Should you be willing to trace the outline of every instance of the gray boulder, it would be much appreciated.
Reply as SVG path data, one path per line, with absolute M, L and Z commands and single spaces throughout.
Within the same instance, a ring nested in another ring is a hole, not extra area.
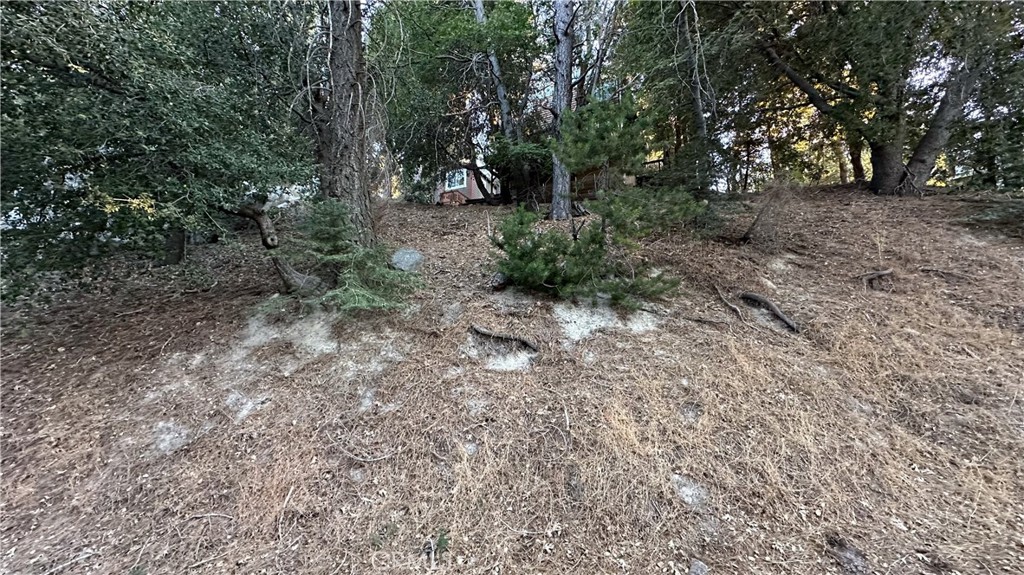
M 399 270 L 407 272 L 415 272 L 419 270 L 423 263 L 425 258 L 419 251 L 411 248 L 400 248 L 392 255 L 391 262 L 391 266 Z

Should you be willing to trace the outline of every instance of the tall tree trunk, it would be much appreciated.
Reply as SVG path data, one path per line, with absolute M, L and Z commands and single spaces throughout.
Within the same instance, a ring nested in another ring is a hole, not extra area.
M 327 197 L 345 203 L 357 239 L 363 245 L 372 245 L 375 241 L 370 208 L 369 189 L 366 180 L 366 131 L 364 86 L 366 74 L 362 43 L 360 0 L 332 0 L 328 2 L 330 43 L 328 67 L 331 93 L 328 105 L 330 116 L 327 128 L 327 152 L 326 163 L 320 166 L 321 190 Z
M 696 4 L 687 0 L 679 0 L 681 18 L 677 18 L 677 33 L 684 37 L 688 55 L 688 62 L 690 69 L 690 79 L 689 84 L 694 120 L 698 137 L 697 142 L 698 148 L 696 156 L 695 174 L 699 189 L 703 191 L 710 186 L 710 169 L 712 165 L 703 98 L 702 82 L 697 51 L 698 47 L 691 36 L 690 20 L 687 8 L 693 9 L 696 28 Z
M 847 144 L 853 176 L 855 182 L 866 182 L 866 175 L 862 159 L 863 151 L 863 140 L 858 135 L 850 135 L 847 139 Z
M 521 140 L 521 133 L 517 125 L 512 120 L 511 108 L 498 59 L 494 47 L 488 46 L 488 59 L 499 105 L 503 134 L 510 140 Z M 487 21 L 484 9 L 483 0 L 474 0 L 476 22 L 482 26 Z
M 952 125 L 961 115 L 966 101 L 975 87 L 985 66 L 980 62 L 975 65 L 964 64 L 958 72 L 950 79 L 945 93 L 932 119 L 927 131 L 918 143 L 906 167 L 904 179 L 900 184 L 900 193 L 920 192 L 924 188 L 934 169 L 937 157 L 945 147 L 948 142 Z
M 573 0 L 555 0 L 555 74 L 553 112 L 557 137 L 561 139 L 560 126 L 562 118 L 570 103 L 571 65 L 573 38 L 570 28 L 573 11 Z M 553 195 L 550 218 L 556 220 L 564 220 L 570 217 L 571 204 L 570 187 L 570 172 L 557 154 L 553 154 Z
M 689 15 L 686 10 L 688 6 L 696 6 L 685 0 L 680 0 L 681 24 L 682 29 L 678 31 L 684 38 L 686 44 L 690 69 L 690 80 L 689 85 L 694 115 L 694 119 L 698 134 L 702 141 L 707 141 L 707 128 L 703 102 L 699 64 L 695 46 L 690 33 Z

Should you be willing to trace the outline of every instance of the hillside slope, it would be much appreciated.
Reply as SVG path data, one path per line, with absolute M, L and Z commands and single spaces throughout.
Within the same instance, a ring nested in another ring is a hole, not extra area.
M 845 189 L 797 190 L 776 221 L 773 247 L 660 238 L 644 246 L 644 258 L 684 280 L 678 294 L 631 315 L 486 287 L 489 265 L 487 231 L 505 209 L 388 204 L 381 225 L 391 241 L 426 253 L 425 284 L 406 312 L 339 319 L 318 312 L 299 317 L 271 311 L 277 287 L 263 252 L 241 243 L 200 247 L 187 269 L 143 271 L 40 313 L 6 314 L 3 356 L 2 571 L 12 573 L 421 573 L 686 573 L 697 559 L 717 573 L 995 573 L 1024 571 L 1024 250 L 1021 239 L 963 225 L 976 204 L 951 198 L 880 198 Z M 803 328 L 793 334 L 769 314 L 735 299 L 740 291 L 758 292 L 774 301 Z M 881 269 L 894 271 L 869 286 L 854 276 Z M 753 212 L 737 217 L 725 234 L 738 237 Z M 741 310 L 742 319 L 722 303 L 715 287 Z

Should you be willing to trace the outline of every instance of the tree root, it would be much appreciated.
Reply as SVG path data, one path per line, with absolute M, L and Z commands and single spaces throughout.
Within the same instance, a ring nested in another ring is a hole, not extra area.
M 739 298 L 744 300 L 758 303 L 764 306 L 768 309 L 794 332 L 798 333 L 801 331 L 798 325 L 781 311 L 776 304 L 761 295 L 749 292 L 744 292 L 739 294 Z
M 878 279 L 893 274 L 893 268 L 871 272 L 855 276 L 853 279 L 861 279 L 865 289 L 867 289 L 874 286 L 873 282 Z
M 480 335 L 487 337 L 517 342 L 536 353 L 540 352 L 538 345 L 529 340 L 513 335 L 494 332 L 492 331 L 477 325 L 471 325 L 471 330 Z
M 728 301 L 725 297 L 720 288 L 716 284 L 715 289 L 722 302 L 738 316 L 742 322 L 743 318 L 742 313 L 738 307 Z
M 289 265 L 287 261 L 274 255 L 271 259 L 275 268 L 286 287 L 287 293 L 296 293 L 301 296 L 306 297 L 315 295 L 324 287 L 324 283 L 322 279 L 315 276 L 307 275 L 299 272 Z

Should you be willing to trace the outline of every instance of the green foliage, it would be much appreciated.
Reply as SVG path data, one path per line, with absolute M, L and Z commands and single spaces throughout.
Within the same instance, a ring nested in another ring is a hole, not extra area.
M 2 88 L 0 94 L 3 168 L 0 185 L 3 200 L 4 270 L 28 281 L 38 271 L 81 266 L 84 259 L 133 248 L 156 248 L 165 225 L 190 226 L 219 204 L 238 202 L 247 192 L 310 179 L 312 168 L 308 142 L 295 128 L 289 111 L 288 47 L 279 40 L 290 31 L 281 4 L 261 2 L 112 2 L 9 2 L 2 7 Z
M 617 174 L 635 174 L 642 169 L 645 158 L 646 145 L 644 140 L 647 121 L 638 115 L 638 110 L 631 94 L 627 93 L 618 101 L 596 101 L 576 110 L 565 112 L 561 126 L 561 141 L 556 143 L 556 153 L 572 172 L 580 173 L 597 168 L 609 169 Z
M 551 229 L 541 232 L 535 229 L 541 216 L 519 208 L 499 225 L 500 238 L 493 238 L 494 243 L 502 252 L 498 262 L 498 269 L 507 276 L 512 284 L 525 288 L 552 294 L 562 298 L 591 297 L 601 294 L 609 295 L 613 303 L 630 307 L 638 305 L 639 299 L 659 296 L 674 288 L 678 282 L 658 274 L 648 274 L 641 268 L 631 265 L 623 252 L 610 245 L 601 224 L 594 222 L 584 223 L 573 238 L 561 230 Z
M 477 24 L 472 3 L 427 0 L 413 2 L 388 2 L 374 12 L 369 30 L 367 62 L 377 84 L 387 93 L 388 141 L 407 173 L 440 173 L 469 158 L 475 158 L 480 150 L 476 135 L 501 132 L 497 101 L 487 58 L 492 49 L 499 62 L 511 107 L 516 110 L 524 109 L 530 93 L 533 67 L 543 48 L 537 44 L 532 11 L 526 2 L 486 2 L 486 23 Z
M 422 282 L 415 275 L 390 268 L 388 264 L 389 255 L 386 246 L 363 247 L 358 242 L 345 205 L 338 201 L 324 200 L 310 205 L 293 248 L 288 250 L 298 261 L 312 267 L 315 275 L 329 279 L 332 287 L 314 302 L 342 312 L 352 312 L 364 310 L 387 310 L 404 306 L 404 298 L 420 287 Z
M 549 177 L 553 168 L 553 162 L 550 147 L 541 144 L 527 141 L 518 142 L 509 139 L 499 133 L 491 138 L 491 153 L 485 157 L 486 164 L 506 185 L 520 189 L 534 185 L 534 183 L 521 181 L 524 173 L 532 175 L 543 174 Z
M 619 191 L 602 193 L 598 202 L 593 202 L 587 205 L 593 212 L 605 218 L 607 228 L 612 231 L 617 242 L 628 242 L 659 232 L 677 232 L 686 231 L 704 233 L 713 230 L 715 219 L 708 201 L 694 199 L 693 195 L 683 186 L 665 187 L 627 188 Z
M 430 179 L 421 179 L 417 181 L 407 181 L 402 192 L 402 196 L 406 201 L 414 203 L 428 205 L 433 203 L 436 189 L 436 183 Z

